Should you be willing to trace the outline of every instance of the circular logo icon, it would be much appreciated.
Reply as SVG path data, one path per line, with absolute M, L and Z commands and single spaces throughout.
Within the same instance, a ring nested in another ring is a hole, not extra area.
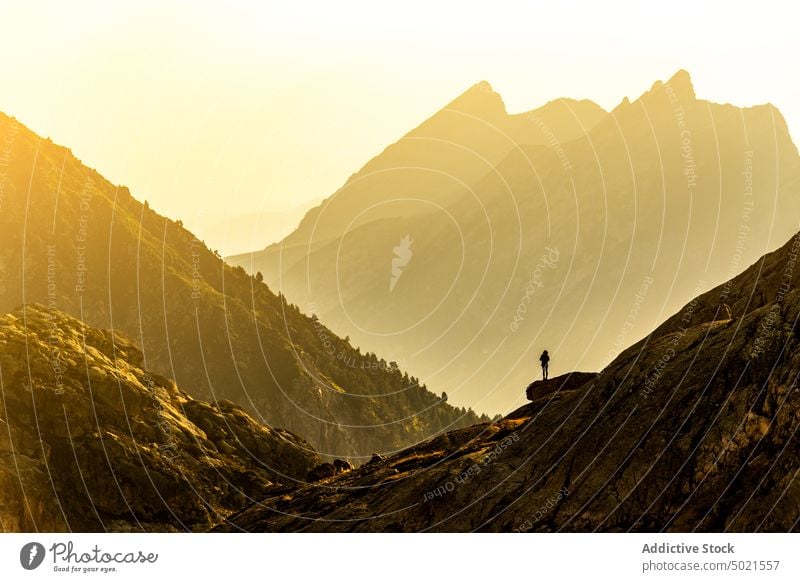
M 23 546 L 20 552 L 20 562 L 23 568 L 27 570 L 33 570 L 39 567 L 43 562 L 46 553 L 43 545 L 37 542 L 30 542 Z

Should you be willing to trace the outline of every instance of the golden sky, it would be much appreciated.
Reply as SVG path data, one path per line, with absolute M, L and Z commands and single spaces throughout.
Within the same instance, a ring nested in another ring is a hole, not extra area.
M 681 67 L 691 71 L 698 97 L 744 105 L 772 102 L 782 110 L 796 139 L 800 132 L 800 85 L 796 75 L 800 43 L 797 32 L 799 10 L 792 2 L 650 2 L 549 3 L 405 1 L 401 2 L 168 2 L 40 1 L 0 2 L 0 108 L 41 134 L 70 147 L 80 159 L 168 215 L 198 226 L 205 215 L 223 217 L 261 210 L 288 208 L 330 195 L 363 163 L 476 81 L 489 80 L 512 112 L 531 109 L 559 96 L 592 99 L 609 110 L 627 95 L 634 98 Z

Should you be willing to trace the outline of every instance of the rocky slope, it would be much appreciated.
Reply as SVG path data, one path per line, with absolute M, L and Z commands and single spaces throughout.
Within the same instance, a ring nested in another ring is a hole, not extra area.
M 236 515 L 220 530 L 230 531 L 646 531 L 796 531 L 800 522 L 799 440 L 800 396 L 796 387 L 800 370 L 800 233 L 780 249 L 762 258 L 734 279 L 690 301 L 665 324 L 621 354 L 597 376 L 565 376 L 537 384 L 540 397 L 497 422 L 447 433 L 400 453 L 311 485 L 284 487 Z M 723 304 L 732 306 L 730 319 Z
M 388 155 L 397 147 L 410 148 L 420 140 L 403 140 L 380 155 L 308 217 L 282 244 L 234 260 L 247 269 L 263 271 L 267 281 L 291 300 L 312 308 L 332 329 L 404 363 L 408 369 L 447 391 L 453 403 L 468 403 L 488 411 L 508 411 L 521 404 L 517 394 L 506 387 L 529 381 L 543 347 L 553 352 L 552 373 L 578 369 L 599 369 L 696 295 L 732 277 L 797 231 L 800 212 L 800 159 L 779 110 L 770 105 L 743 108 L 709 102 L 697 97 L 688 74 L 682 70 L 665 82 L 657 82 L 637 99 L 623 101 L 612 111 L 577 128 L 557 129 L 550 115 L 533 112 L 530 133 L 502 132 L 516 140 L 496 163 L 461 159 L 464 170 L 438 149 L 418 150 L 418 157 L 397 159 Z M 498 97 L 470 95 L 469 125 L 482 118 L 491 128 L 503 109 Z M 430 173 L 446 184 L 403 185 L 393 177 Z M 478 150 L 455 139 L 444 142 L 465 156 Z M 482 169 L 474 180 L 465 173 Z
M 15 120 L 0 114 L 0 313 L 33 302 L 64 311 L 96 327 L 121 330 L 142 348 L 146 368 L 173 379 L 193 396 L 207 400 L 228 399 L 247 408 L 260 421 L 301 434 L 325 457 L 347 456 L 368 458 L 374 452 L 393 452 L 443 430 L 475 423 L 480 419 L 470 411 L 455 408 L 404 373 L 396 364 L 362 351 L 292 305 L 240 268 L 231 268 L 180 223 L 164 218 L 134 198 L 127 188 L 114 186 L 93 170 L 83 165 L 70 151 L 34 134 Z
M 303 479 L 321 460 L 308 443 L 289 432 L 268 428 L 258 423 L 241 408 L 225 400 L 211 404 L 191 398 L 171 381 L 144 369 L 142 354 L 129 339 L 115 332 L 96 330 L 62 313 L 34 304 L 0 317 L 0 531 L 157 531 L 207 528 L 228 514 L 265 495 L 278 484 L 288 485 Z

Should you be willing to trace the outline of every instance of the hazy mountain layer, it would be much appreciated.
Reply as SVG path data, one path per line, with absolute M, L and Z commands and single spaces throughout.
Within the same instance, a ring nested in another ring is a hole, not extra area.
M 122 330 L 142 347 L 145 368 L 175 379 L 192 396 L 209 400 L 228 399 L 244 406 L 267 424 L 291 430 L 309 440 L 323 456 L 363 456 L 396 450 L 442 430 L 478 422 L 474 413 L 455 409 L 388 362 L 361 351 L 302 313 L 242 270 L 229 267 L 190 232 L 133 198 L 127 188 L 114 186 L 76 159 L 70 151 L 35 135 L 15 120 L 0 114 L 0 143 L 3 149 L 0 187 L 0 310 L 7 311 L 20 304 L 35 302 L 69 313 L 97 327 Z
M 321 460 L 308 443 L 289 432 L 260 425 L 241 408 L 226 400 L 210 404 L 191 398 L 171 381 L 144 369 L 142 354 L 129 339 L 117 333 L 95 329 L 58 311 L 32 304 L 0 318 L 0 377 L 2 392 L 0 411 L 0 531 L 98 531 L 175 530 L 206 528 L 232 511 L 264 496 L 277 483 L 290 484 L 302 479 Z
M 291 258 L 299 258 L 309 244 L 315 247 L 358 226 L 380 218 L 415 215 L 428 212 L 436 206 L 448 204 L 462 192 L 463 188 L 486 174 L 520 144 L 551 146 L 583 136 L 589 129 L 602 120 L 607 112 L 589 100 L 558 99 L 532 111 L 509 116 L 501 97 L 485 82 L 479 82 L 364 165 L 336 194 L 308 213 L 296 230 L 283 241 L 284 251 Z
M 800 398 L 796 386 L 800 372 L 800 271 L 800 233 L 779 250 L 764 257 L 738 277 L 692 300 L 655 332 L 622 353 L 598 375 L 562 376 L 534 386 L 534 401 L 497 422 L 451 432 L 390 457 L 310 486 L 280 488 L 262 501 L 233 516 L 222 530 L 229 531 L 659 531 L 797 531 L 800 514 L 800 484 L 797 480 L 800 418 Z M 732 304 L 734 317 L 729 319 L 723 304 Z
M 310 208 L 316 206 L 319 202 L 308 202 L 296 207 L 271 211 L 262 211 L 239 213 L 234 208 L 228 217 L 203 214 L 192 220 L 191 229 L 211 247 L 217 249 L 224 255 L 241 253 L 282 240 L 286 235 L 290 234 Z
M 597 120 L 576 103 L 553 102 L 577 127 L 566 128 L 551 121 L 547 112 L 527 114 L 533 132 L 499 131 L 493 121 L 505 114 L 498 96 L 474 88 L 454 103 L 466 103 L 457 115 L 448 107 L 409 135 L 429 134 L 447 119 L 448 147 L 464 154 L 477 151 L 466 128 L 477 124 L 514 139 L 503 158 L 489 165 L 452 158 L 407 137 L 367 164 L 348 184 L 308 215 L 298 229 L 281 244 L 234 260 L 245 268 L 263 272 L 267 281 L 356 343 L 385 353 L 428 381 L 447 390 L 452 401 L 491 411 L 513 409 L 523 399 L 523 388 L 538 372 L 538 355 L 545 347 L 552 353 L 551 371 L 555 374 L 573 369 L 599 369 L 692 297 L 734 275 L 797 231 L 800 212 L 800 158 L 779 112 L 771 105 L 741 108 L 698 100 L 687 73 L 681 71 L 666 83 L 659 82 L 634 102 L 627 100 Z M 395 175 L 412 176 L 447 163 L 442 180 L 464 176 L 448 185 L 428 182 L 416 189 Z M 391 218 L 375 209 L 391 208 Z M 398 150 L 408 153 L 401 159 L 392 154 Z

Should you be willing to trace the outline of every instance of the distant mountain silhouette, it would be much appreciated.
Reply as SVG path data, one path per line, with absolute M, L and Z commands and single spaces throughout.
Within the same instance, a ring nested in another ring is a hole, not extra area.
M 318 201 L 303 204 L 293 208 L 283 210 L 252 212 L 241 214 L 233 213 L 225 218 L 215 215 L 202 215 L 192 220 L 193 231 L 210 247 L 218 250 L 223 254 L 233 254 L 249 251 L 256 247 L 277 242 L 293 231 L 310 208 L 318 205 Z
M 316 247 L 362 224 L 381 218 L 416 215 L 429 212 L 432 205 L 446 205 L 459 198 L 464 187 L 485 175 L 520 143 L 546 146 L 555 138 L 567 141 L 581 136 L 605 116 L 605 111 L 592 102 L 567 99 L 556 100 L 532 112 L 508 116 L 501 98 L 485 81 L 473 86 L 430 118 L 371 160 L 331 197 L 309 212 L 295 231 L 283 240 L 284 252 L 297 245 L 311 244 Z M 358 215 L 367 208 L 367 214 Z
M 270 426 L 289 429 L 311 442 L 323 457 L 350 456 L 369 458 L 373 452 L 391 452 L 445 429 L 472 424 L 479 419 L 472 411 L 456 409 L 409 377 L 395 364 L 358 349 L 326 328 L 323 322 L 306 315 L 239 268 L 229 267 L 180 223 L 165 218 L 134 198 L 127 188 L 114 186 L 74 157 L 70 151 L 36 135 L 15 120 L 0 113 L 0 142 L 3 152 L 0 179 L 0 312 L 10 311 L 20 304 L 38 303 L 68 313 L 96 327 L 121 330 L 142 348 L 145 368 L 173 379 L 193 397 L 211 401 L 230 399 Z
M 0 531 L 160 531 L 206 529 L 226 515 L 267 494 L 270 489 L 304 480 L 308 471 L 320 462 L 311 445 L 287 431 L 271 429 L 256 422 L 241 408 L 226 400 L 211 404 L 195 400 L 170 381 L 143 368 L 143 355 L 128 338 L 116 333 L 94 329 L 58 311 L 31 305 L 0 317 L 0 366 L 3 394 L 0 410 Z
M 307 214 L 295 232 L 266 250 L 230 258 L 249 271 L 261 271 L 268 283 L 302 306 L 308 305 L 339 334 L 348 334 L 355 344 L 379 350 L 450 394 L 451 402 L 468 403 L 483 410 L 507 410 L 520 404 L 521 395 L 507 386 L 527 383 L 539 373 L 538 354 L 548 347 L 552 375 L 572 369 L 599 369 L 693 296 L 736 274 L 797 230 L 800 211 L 800 159 L 780 112 L 771 105 L 741 108 L 698 100 L 687 72 L 680 71 L 666 82 L 657 82 L 634 102 L 626 99 L 608 114 L 586 101 L 557 100 L 533 112 L 507 116 L 501 100 L 485 83 L 474 87 L 368 163 L 335 194 Z M 412 253 L 393 286 L 393 250 L 405 236 L 413 240 Z
M 496 422 L 453 431 L 399 453 L 311 485 L 289 486 L 232 516 L 220 531 L 371 531 L 606 532 L 632 531 L 711 532 L 797 532 L 800 485 L 796 477 L 800 443 L 800 394 L 796 388 L 800 369 L 800 232 L 780 249 L 763 257 L 737 277 L 691 300 L 648 336 L 620 354 L 600 374 L 571 374 L 537 383 L 533 401 Z M 728 318 L 722 304 L 730 304 L 733 317 Z

